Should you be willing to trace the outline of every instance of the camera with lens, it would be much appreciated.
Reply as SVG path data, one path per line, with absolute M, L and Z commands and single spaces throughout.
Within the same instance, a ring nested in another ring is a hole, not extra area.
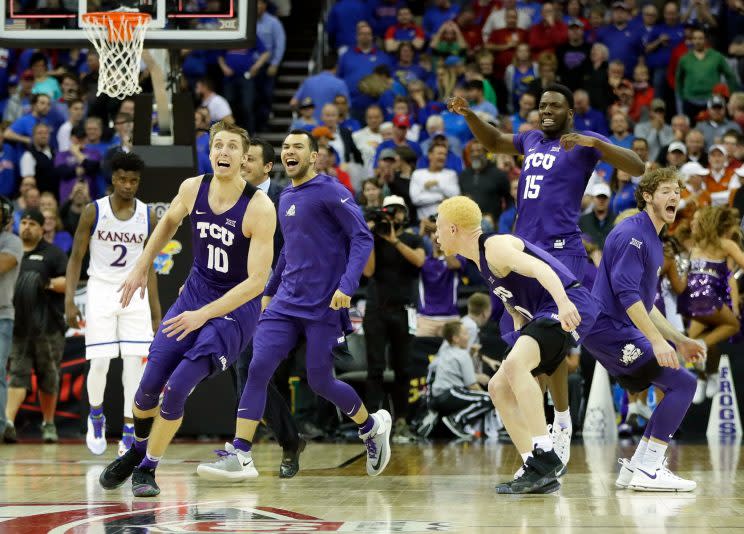
M 386 208 L 381 208 L 370 211 L 366 214 L 365 219 L 367 222 L 372 221 L 374 224 L 374 232 L 380 235 L 390 235 L 391 230 L 394 219 L 394 211 Z

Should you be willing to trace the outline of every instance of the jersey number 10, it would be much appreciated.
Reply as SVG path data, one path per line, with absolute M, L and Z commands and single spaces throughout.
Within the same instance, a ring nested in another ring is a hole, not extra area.
M 227 273 L 229 268 L 229 264 L 227 252 L 225 250 L 211 244 L 207 244 L 208 252 L 208 263 L 207 267 L 222 273 Z

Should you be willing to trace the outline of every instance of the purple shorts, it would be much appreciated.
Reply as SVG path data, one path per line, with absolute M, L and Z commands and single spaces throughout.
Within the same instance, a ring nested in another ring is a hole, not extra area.
M 238 359 L 252 337 L 255 330 L 260 312 L 260 296 L 241 306 L 227 315 L 209 320 L 198 330 L 192 332 L 179 342 L 176 336 L 169 338 L 162 332 L 163 328 L 161 324 L 150 347 L 148 360 L 156 360 L 168 369 L 183 358 L 194 360 L 203 357 L 209 357 L 212 361 L 212 373 L 224 371 Z M 225 291 L 211 288 L 208 283 L 192 271 L 181 293 L 164 317 L 164 321 L 176 316 L 185 311 L 193 311 L 223 296 Z
M 595 323 L 591 332 L 584 340 L 582 344 L 584 348 L 588 350 L 592 356 L 604 366 L 610 374 L 616 377 L 631 376 L 637 373 L 651 361 L 656 361 L 651 344 L 645 336 L 634 326 L 621 325 L 607 316 L 601 315 Z

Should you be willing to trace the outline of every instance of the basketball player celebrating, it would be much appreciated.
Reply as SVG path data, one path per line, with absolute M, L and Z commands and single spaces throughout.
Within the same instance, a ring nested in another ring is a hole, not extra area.
M 654 305 L 659 273 L 664 263 L 663 243 L 658 236 L 664 226 L 674 221 L 680 198 L 681 181 L 673 168 L 663 168 L 646 173 L 636 189 L 636 200 L 641 211 L 616 226 L 607 237 L 593 291 L 599 302 L 601 310 L 591 333 L 584 342 L 584 346 L 629 392 L 641 392 L 652 384 L 664 391 L 664 397 L 654 411 L 647 425 L 644 435 L 631 460 L 621 459 L 622 468 L 616 483 L 618 487 L 646 491 L 692 491 L 697 483 L 677 477 L 665 466 L 664 457 L 669 442 L 691 404 L 696 388 L 696 376 L 680 366 L 676 352 L 690 362 L 706 357 L 703 345 L 679 333 Z M 674 344 L 676 351 L 666 340 Z
M 352 386 L 334 379 L 332 348 L 342 343 L 350 325 L 347 310 L 373 246 L 373 240 L 359 208 L 350 194 L 335 178 L 315 172 L 314 167 L 318 152 L 317 141 L 305 130 L 293 130 L 284 140 L 280 157 L 292 183 L 281 193 L 278 210 L 280 225 L 285 242 L 278 263 L 266 288 L 262 304 L 267 306 L 261 317 L 253 344 L 253 356 L 239 406 L 235 438 L 232 444 L 228 443 L 218 462 L 198 465 L 197 473 L 206 479 L 238 481 L 257 476 L 251 453 L 252 441 L 266 404 L 267 384 L 280 362 L 295 345 L 299 336 L 304 333 L 307 341 L 306 360 L 308 383 L 315 392 L 332 402 L 359 425 L 359 435 L 367 447 L 367 474 L 377 476 L 384 470 L 390 458 L 389 440 L 391 428 L 391 415 L 384 409 L 370 415 Z
M 131 476 L 133 495 L 140 497 L 156 496 L 160 491 L 155 479 L 155 468 L 181 423 L 186 400 L 191 391 L 203 380 L 226 369 L 234 363 L 253 335 L 260 311 L 260 297 L 270 273 L 276 217 L 272 202 L 264 193 L 243 180 L 240 174 L 249 146 L 248 136 L 244 129 L 220 121 L 210 130 L 210 160 L 215 173 L 186 179 L 153 233 L 137 263 L 121 286 L 121 305 L 127 307 L 138 291 L 143 297 L 150 266 L 158 253 L 174 235 L 182 220 L 189 214 L 191 222 L 194 264 L 178 298 L 168 311 L 150 347 L 148 361 L 134 399 L 135 443 L 127 452 L 106 467 L 99 479 L 105 489 L 115 489 Z M 161 391 L 164 396 L 158 407 Z
M 591 294 L 562 263 L 540 248 L 521 238 L 510 235 L 485 235 L 481 229 L 482 214 L 477 204 L 465 196 L 456 196 L 442 202 L 438 208 L 437 231 L 438 241 L 446 255 L 461 254 L 475 263 L 494 294 L 501 299 L 514 322 L 516 339 L 499 369 L 489 382 L 488 389 L 492 400 L 524 462 L 518 477 L 497 487 L 498 493 L 549 493 L 561 488 L 557 477 L 563 465 L 547 432 L 541 387 L 533 377 L 544 373 L 551 375 L 564 359 L 567 350 L 580 341 L 591 329 L 599 308 Z
M 573 132 L 573 94 L 567 87 L 553 83 L 543 91 L 539 103 L 540 129 L 513 135 L 503 133 L 496 128 L 482 121 L 460 96 L 451 99 L 448 105 L 449 109 L 464 116 L 470 129 L 482 144 L 491 152 L 525 156 L 519 180 L 517 202 L 517 217 L 513 233 L 557 257 L 581 282 L 588 259 L 581 238 L 578 222 L 581 212 L 581 201 L 588 181 L 597 163 L 602 160 L 637 177 L 644 172 L 644 164 L 634 152 L 615 145 L 599 134 L 589 131 Z M 559 455 L 566 467 L 569 461 L 572 426 L 568 401 L 567 368 L 564 362 L 547 381 L 554 404 L 555 414 L 550 433 Z M 503 336 L 514 328 L 505 312 L 500 325 Z
M 124 426 L 118 452 L 120 457 L 130 448 L 134 440 L 132 405 L 134 394 L 142 376 L 143 362 L 161 318 L 161 313 L 157 290 L 157 278 L 151 264 L 148 274 L 147 298 L 134 298 L 130 306 L 122 308 L 118 301 L 118 289 L 140 257 L 151 229 L 155 227 L 156 218 L 145 203 L 135 198 L 144 164 L 137 154 L 120 152 L 111 160 L 113 193 L 87 205 L 81 215 L 67 267 L 65 299 L 65 313 L 69 327 L 79 328 L 82 317 L 74 301 L 84 256 L 90 247 L 89 281 L 87 287 L 86 320 L 86 359 L 91 360 L 86 383 L 90 409 L 86 439 L 87 446 L 93 454 L 101 455 L 106 451 L 105 420 L 103 413 L 103 401 L 110 360 L 121 355 L 123 362 L 122 380 L 124 393 Z

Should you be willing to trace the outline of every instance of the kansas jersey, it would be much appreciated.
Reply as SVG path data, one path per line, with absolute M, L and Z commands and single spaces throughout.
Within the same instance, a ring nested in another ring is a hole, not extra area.
M 570 152 L 561 148 L 559 139 L 547 139 L 542 131 L 534 130 L 513 136 L 513 143 L 518 152 L 525 156 L 519 180 L 517 201 L 517 217 L 514 234 L 547 251 L 582 256 L 586 255 L 582 242 L 578 222 L 581 212 L 581 201 L 588 181 L 601 155 L 597 149 L 577 145 Z M 609 142 L 605 137 L 590 131 L 582 131 L 581 134 Z
M 143 251 L 145 242 L 150 232 L 150 222 L 148 205 L 135 198 L 135 214 L 127 220 L 122 220 L 116 217 L 111 205 L 110 198 L 106 196 L 95 201 L 96 215 L 96 220 L 92 228 L 89 245 L 90 253 L 90 259 L 88 274 L 89 278 L 113 284 L 122 284 Z

